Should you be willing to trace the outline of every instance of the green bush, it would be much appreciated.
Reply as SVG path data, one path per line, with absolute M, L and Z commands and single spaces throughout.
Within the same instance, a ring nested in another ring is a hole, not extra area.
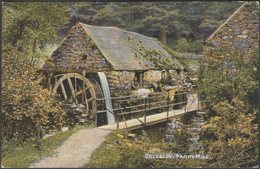
M 193 42 L 189 41 L 188 40 L 184 38 L 181 38 L 177 40 L 176 47 L 176 51 L 184 53 L 188 52 L 193 53 L 202 53 L 203 49 L 203 45 L 201 40 L 197 40 Z
M 47 132 L 51 130 L 57 130 L 61 128 L 65 122 L 65 114 L 58 102 L 52 99 L 52 95 L 48 90 L 43 88 L 40 84 L 41 78 L 43 78 L 32 66 L 25 61 L 25 57 L 23 53 L 19 52 L 15 49 L 10 47 L 4 46 L 3 51 L 4 56 L 3 61 L 3 100 L 2 104 L 3 112 L 3 130 L 2 130 L 4 139 L 9 140 L 13 140 L 20 143 L 33 138 L 39 137 L 43 132 Z
M 177 40 L 176 47 L 176 51 L 186 53 L 184 52 L 189 52 L 190 48 L 191 50 L 191 45 L 188 41 L 188 40 L 184 38 L 181 38 Z
M 213 49 L 205 48 L 204 55 L 208 57 L 209 63 L 203 67 L 201 67 L 200 78 L 198 87 L 202 103 L 209 113 L 209 118 L 207 124 L 203 126 L 201 138 L 207 153 L 211 158 L 209 162 L 211 167 L 217 167 L 221 168 L 226 167 L 250 167 L 255 166 L 259 163 L 258 158 L 259 154 L 257 146 L 257 125 L 252 122 L 256 117 L 257 108 L 259 100 L 257 97 L 258 83 L 256 68 L 259 63 L 259 52 L 254 50 L 250 51 L 246 54 L 243 54 L 236 49 L 224 46 Z

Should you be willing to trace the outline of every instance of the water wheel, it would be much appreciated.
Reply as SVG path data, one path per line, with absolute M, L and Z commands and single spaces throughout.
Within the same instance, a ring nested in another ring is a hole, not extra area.
M 57 95 L 60 97 L 61 101 L 65 103 L 74 109 L 80 111 L 83 118 L 81 116 L 81 120 L 88 116 L 88 117 L 93 118 L 96 110 L 96 102 L 95 98 L 96 98 L 94 89 L 92 85 L 88 79 L 82 75 L 77 73 L 68 73 L 66 74 L 60 74 L 55 76 L 55 82 L 53 90 L 53 94 Z

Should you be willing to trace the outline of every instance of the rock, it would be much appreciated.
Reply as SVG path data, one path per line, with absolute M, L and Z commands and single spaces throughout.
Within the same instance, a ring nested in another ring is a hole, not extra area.
M 222 39 L 226 39 L 224 40 L 228 39 L 228 36 L 223 36 Z
M 197 125 L 200 127 L 204 125 L 206 123 L 202 122 L 198 122 Z
M 239 35 L 236 37 L 243 38 L 244 39 L 248 37 L 247 35 Z
M 245 30 L 241 33 L 245 35 L 246 34 L 250 31 L 249 30 Z
M 43 136 L 43 139 L 46 139 L 47 138 L 55 135 L 55 133 L 50 133 L 52 134 L 47 134 Z
M 80 119 L 79 120 L 80 123 L 85 123 L 86 121 L 86 120 L 82 118 Z
M 175 133 L 174 130 L 170 129 L 167 129 L 166 132 L 166 134 L 173 135 Z
M 79 108 L 85 108 L 85 105 L 81 104 L 79 104 Z
M 199 133 L 201 130 L 201 128 L 197 128 L 193 127 L 192 128 L 188 128 L 188 131 L 192 133 Z
M 60 130 L 63 132 L 68 131 L 70 129 L 68 127 L 64 127 Z
M 127 136 L 131 138 L 135 138 L 137 136 L 135 134 L 131 133 L 127 135 Z
M 90 115 L 87 114 L 82 114 L 81 117 L 86 117 Z
M 122 139 L 124 138 L 124 136 L 120 134 L 116 134 L 116 136 Z
M 170 135 L 166 134 L 165 140 L 168 142 L 170 142 L 174 141 L 174 137 L 175 139 L 174 135 Z
M 144 131 L 146 130 L 142 130 L 142 135 L 146 137 L 149 135 Z
M 78 107 L 76 110 L 78 112 L 82 113 L 83 111 L 84 110 Z
M 75 103 L 71 103 L 73 104 L 69 107 L 73 108 L 77 108 L 77 105 Z
M 151 92 L 151 90 L 147 89 L 143 89 L 145 88 L 136 90 L 136 95 L 142 98 L 144 98 L 148 97 L 148 96 Z

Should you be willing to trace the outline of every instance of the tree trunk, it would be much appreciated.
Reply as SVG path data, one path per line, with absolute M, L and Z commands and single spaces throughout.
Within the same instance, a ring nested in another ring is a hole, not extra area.
M 162 43 L 165 44 L 167 43 L 167 34 L 165 30 L 162 30 L 161 33 L 161 37 L 160 38 Z

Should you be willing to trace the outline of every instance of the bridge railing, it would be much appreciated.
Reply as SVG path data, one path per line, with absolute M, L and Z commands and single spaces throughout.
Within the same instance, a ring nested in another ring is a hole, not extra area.
M 199 103 L 196 91 L 190 90 L 192 91 L 185 91 L 177 93 L 168 91 L 168 92 L 151 93 L 147 96 L 135 96 L 129 95 L 131 96 L 112 97 L 111 100 L 117 102 L 114 102 L 114 108 L 112 112 L 116 118 L 117 128 L 119 128 L 119 122 L 124 121 L 127 129 L 126 121 L 130 119 L 136 119 L 146 126 L 146 117 L 150 115 L 157 114 L 163 112 L 167 112 L 167 116 L 166 119 L 168 120 L 169 116 L 169 112 L 178 109 L 184 109 L 185 113 L 196 107 L 197 110 L 199 107 Z M 107 112 L 107 109 L 97 111 L 97 113 L 102 113 Z M 141 117 L 143 117 L 143 121 L 140 120 Z M 103 97 L 100 101 L 105 100 Z

